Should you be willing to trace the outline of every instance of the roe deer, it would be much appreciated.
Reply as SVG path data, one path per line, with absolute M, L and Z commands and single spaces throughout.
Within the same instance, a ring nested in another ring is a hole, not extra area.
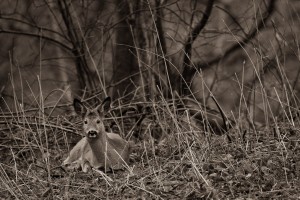
M 129 161 L 130 148 L 130 143 L 121 138 L 118 134 L 106 132 L 103 122 L 104 114 L 109 110 L 111 101 L 110 97 L 107 97 L 102 103 L 102 104 L 91 110 L 85 107 L 78 99 L 74 99 L 73 105 L 76 113 L 82 117 L 83 121 L 83 129 L 85 137 L 80 140 L 71 151 L 69 156 L 63 163 L 63 165 L 70 165 L 76 168 L 80 166 L 84 172 L 87 172 L 89 167 L 98 168 L 103 167 L 106 172 L 108 168 L 113 169 L 120 169 L 124 167 Z

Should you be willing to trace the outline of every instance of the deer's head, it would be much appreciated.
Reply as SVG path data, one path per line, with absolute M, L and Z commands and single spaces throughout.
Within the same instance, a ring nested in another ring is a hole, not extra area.
M 73 104 L 76 113 L 82 117 L 83 123 L 83 131 L 89 141 L 94 140 L 100 137 L 101 137 L 101 135 L 105 134 L 105 128 L 103 123 L 103 119 L 106 112 L 107 113 L 110 108 L 111 101 L 111 97 L 106 97 L 100 105 L 93 109 L 90 109 L 83 105 L 81 101 L 75 98 Z

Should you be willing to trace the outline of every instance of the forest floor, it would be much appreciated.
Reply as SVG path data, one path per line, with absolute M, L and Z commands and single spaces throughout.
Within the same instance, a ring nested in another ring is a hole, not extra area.
M 95 170 L 84 173 L 78 170 L 70 171 L 61 166 L 62 161 L 66 158 L 70 149 L 81 138 L 80 131 L 81 124 L 79 118 L 70 115 L 47 118 L 37 114 L 19 113 L 5 113 L 1 114 L 0 141 L 1 160 L 0 165 L 0 199 L 7 199 L 300 199 L 300 124 L 283 119 L 279 122 L 257 130 L 251 128 L 241 129 L 238 124 L 227 133 L 230 137 L 231 141 L 225 135 L 219 136 L 203 130 L 194 126 L 185 113 L 179 114 L 156 104 L 155 117 L 146 117 L 139 127 L 134 127 L 134 120 L 130 119 L 130 113 L 122 118 L 107 120 L 106 125 L 115 123 L 116 132 L 120 133 L 135 129 L 130 139 L 135 143 L 128 168 L 122 171 L 109 172 L 105 174 Z

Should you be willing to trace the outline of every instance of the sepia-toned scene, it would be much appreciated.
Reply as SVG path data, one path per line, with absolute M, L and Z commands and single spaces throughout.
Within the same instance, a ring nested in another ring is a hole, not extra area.
M 300 199 L 300 1 L 296 0 L 47 0 L 20 1 L 16 0 L 1 0 L 0 5 L 0 193 L 0 199 L 203 199 Z

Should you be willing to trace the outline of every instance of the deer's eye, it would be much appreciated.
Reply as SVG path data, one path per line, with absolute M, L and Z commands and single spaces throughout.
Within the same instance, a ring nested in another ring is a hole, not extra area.
M 84 124 L 87 124 L 88 123 L 87 120 L 84 120 Z
M 96 123 L 99 124 L 100 122 L 100 120 L 97 120 Z

